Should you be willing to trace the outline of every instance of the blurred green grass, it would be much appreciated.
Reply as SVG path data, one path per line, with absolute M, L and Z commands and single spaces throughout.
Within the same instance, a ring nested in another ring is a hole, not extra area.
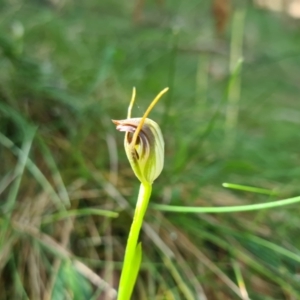
M 154 185 L 152 202 L 178 205 L 199 206 L 238 205 L 268 201 L 275 197 L 225 190 L 221 184 L 227 182 L 276 190 L 278 199 L 299 196 L 299 100 L 300 33 L 298 23 L 284 16 L 258 10 L 249 4 L 244 7 L 246 11 L 243 54 L 244 60 L 240 74 L 241 90 L 238 109 L 238 122 L 234 129 L 234 140 L 229 150 L 226 143 L 227 90 L 229 81 L 230 25 L 222 38 L 216 38 L 209 1 L 165 1 L 161 7 L 154 3 L 147 3 L 144 9 L 145 20 L 135 25 L 132 18 L 133 3 L 110 1 L 61 2 L 3 1 L 0 16 L 0 132 L 1 173 L 0 186 L 1 207 L 0 264 L 0 299 L 104 299 L 103 279 L 112 287 L 116 288 L 138 186 L 123 152 L 123 136 L 116 131 L 110 119 L 125 119 L 132 87 L 137 86 L 137 100 L 133 116 L 142 115 L 152 98 L 167 85 L 171 90 L 150 115 L 161 125 L 166 143 L 165 169 Z M 146 216 L 147 223 L 142 236 L 144 256 L 142 270 L 134 299 L 248 299 L 243 292 L 243 281 L 250 299 L 296 299 L 300 298 L 299 269 L 298 211 L 295 205 L 267 211 L 214 215 L 195 215 L 163 214 L 150 208 Z M 120 213 L 117 219 L 99 216 L 99 209 Z M 85 210 L 88 215 L 74 217 L 66 211 Z M 67 218 L 50 223 L 46 221 L 61 215 Z M 113 296 L 115 291 L 107 287 Z

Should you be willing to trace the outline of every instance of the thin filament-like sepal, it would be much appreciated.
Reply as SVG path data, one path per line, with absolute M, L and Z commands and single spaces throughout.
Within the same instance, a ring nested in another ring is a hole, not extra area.
M 133 105 L 135 100 L 136 94 L 136 89 L 137 88 L 133 87 L 132 95 L 130 103 L 128 109 L 127 119 L 131 118 L 131 113 Z
M 135 132 L 134 133 L 131 143 L 131 145 L 135 145 L 136 143 L 137 138 L 140 132 L 142 127 L 144 124 L 145 120 L 153 108 L 162 96 L 164 94 L 170 89 L 168 88 L 166 88 L 162 90 L 151 103 L 143 116 Z M 130 104 L 129 108 L 131 106 L 131 102 Z

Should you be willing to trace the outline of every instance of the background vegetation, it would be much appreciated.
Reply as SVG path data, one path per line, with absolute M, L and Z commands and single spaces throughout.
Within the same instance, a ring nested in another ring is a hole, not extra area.
M 300 77 L 300 23 L 284 15 L 258 9 L 250 2 L 240 2 L 229 7 L 211 6 L 211 1 L 149 1 L 145 3 L 129 1 L 40 1 L 2 0 L 0 14 L 0 233 L 0 299 L 114 299 L 128 233 L 139 184 L 131 170 L 123 149 L 123 135 L 116 131 L 111 119 L 125 119 L 132 88 L 137 86 L 137 99 L 133 115 L 141 116 L 154 96 L 167 85 L 171 89 L 150 116 L 161 125 L 166 145 L 165 168 L 155 183 L 151 203 L 193 206 L 224 206 L 266 202 L 300 195 L 299 109 Z M 141 238 L 144 252 L 142 268 L 133 299 L 265 299 L 300 299 L 299 271 L 300 267 L 299 213 L 298 204 L 281 208 L 250 212 L 223 214 L 189 214 L 161 213 L 150 206 Z M 265 194 L 229 190 L 222 187 L 223 181 L 266 189 Z

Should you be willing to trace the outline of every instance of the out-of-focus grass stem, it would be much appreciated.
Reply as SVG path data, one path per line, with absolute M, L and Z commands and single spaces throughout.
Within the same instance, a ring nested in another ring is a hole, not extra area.
M 230 77 L 228 87 L 227 104 L 225 126 L 225 150 L 229 152 L 234 144 L 235 140 L 237 123 L 238 123 L 239 106 L 240 96 L 241 78 L 240 76 L 241 72 L 241 68 L 243 57 L 243 40 L 244 30 L 245 10 L 235 10 L 232 23 L 231 39 L 230 52 L 230 60 L 229 65 Z
M 248 293 L 246 289 L 245 282 L 243 278 L 241 269 L 238 262 L 236 260 L 232 260 L 233 269 L 235 274 L 238 285 L 239 286 L 241 295 L 243 300 L 250 300 L 249 298 Z
M 170 91 L 167 98 L 165 102 L 163 118 L 162 117 L 161 127 L 163 128 L 168 125 L 169 119 L 169 111 L 172 105 L 173 99 L 173 95 L 175 88 L 176 65 L 176 64 L 178 52 L 178 46 L 179 30 L 177 29 L 173 29 L 171 39 L 171 47 L 169 59 L 168 80 L 168 85 L 170 89 Z
M 6 204 L 6 209 L 10 215 L 11 213 L 16 201 L 23 173 L 28 159 L 29 153 L 35 132 L 35 130 L 30 130 L 26 135 L 24 139 L 23 145 L 21 149 L 22 150 L 18 152 L 18 162 L 14 172 L 14 175 L 15 179 L 11 187 Z
M 202 112 L 203 111 L 205 111 L 205 108 L 207 100 L 208 80 L 208 74 L 209 58 L 207 54 L 200 54 L 198 58 L 197 72 L 196 75 L 196 93 L 195 97 L 196 103 L 201 103 Z

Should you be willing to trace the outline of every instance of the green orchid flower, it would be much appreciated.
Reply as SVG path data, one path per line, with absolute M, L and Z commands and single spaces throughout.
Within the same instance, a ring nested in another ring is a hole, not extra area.
M 137 138 L 135 143 L 133 143 L 133 139 L 134 133 L 137 129 L 142 119 L 143 118 L 132 118 L 113 122 L 117 125 L 117 130 L 126 132 L 125 137 L 124 144 L 127 157 L 136 176 L 141 182 L 147 182 L 152 184 L 155 179 L 159 176 L 163 168 L 164 160 L 164 142 L 161 131 L 157 123 L 150 119 L 146 118 Z
M 127 119 L 121 120 L 113 120 L 113 123 L 117 125 L 116 129 L 123 132 L 126 132 L 125 136 L 124 145 L 127 157 L 136 176 L 141 182 L 146 182 L 152 184 L 155 179 L 159 176 L 163 168 L 164 160 L 164 140 L 159 125 L 154 121 L 146 117 L 159 99 L 168 89 L 166 88 L 155 98 L 142 118 L 130 118 L 131 110 L 135 97 L 135 89 L 133 90 L 133 94 L 130 106 L 128 111 L 128 115 Z
M 126 247 L 124 261 L 120 281 L 118 295 L 118 300 L 130 300 L 137 277 L 142 259 L 142 245 L 138 241 L 140 231 L 151 194 L 153 181 L 159 176 L 163 168 L 164 160 L 164 140 L 160 129 L 157 123 L 147 117 L 152 109 L 164 93 L 169 89 L 167 88 L 160 92 L 150 105 L 142 118 L 131 118 L 131 111 L 134 103 L 136 92 L 134 87 L 128 111 L 127 119 L 121 120 L 112 120 L 118 130 L 126 133 L 124 142 L 125 151 L 134 173 L 141 183 L 137 202 L 132 225 L 129 234 Z

